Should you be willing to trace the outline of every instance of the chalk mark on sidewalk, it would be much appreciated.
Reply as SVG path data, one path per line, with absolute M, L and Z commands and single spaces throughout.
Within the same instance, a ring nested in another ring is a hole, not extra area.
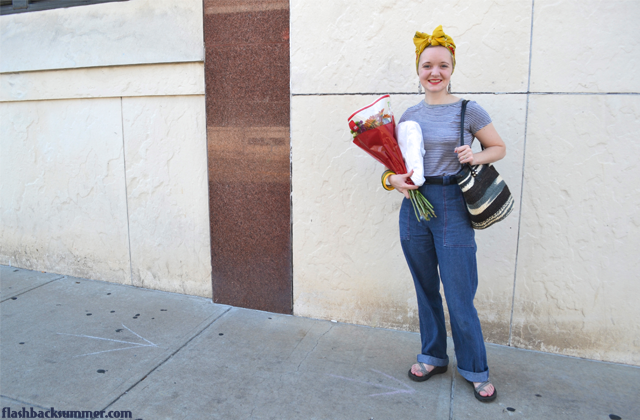
M 384 389 L 390 390 L 389 392 L 377 393 L 369 395 L 370 397 L 388 395 L 401 394 L 405 393 L 410 394 L 415 393 L 415 390 L 399 380 L 393 377 L 375 369 L 371 369 L 372 371 L 382 375 L 400 384 L 404 388 L 397 388 L 378 384 L 369 382 L 362 381 L 337 375 L 329 374 L 328 376 L 348 381 L 367 385 Z
M 130 329 L 123 324 L 121 324 L 124 328 L 143 340 L 148 344 L 139 343 L 114 339 L 84 335 L 65 333 L 55 333 L 59 335 L 64 335 L 101 340 L 122 343 L 128 344 L 133 346 L 127 347 L 107 350 L 89 353 L 78 355 L 73 357 L 79 357 L 97 354 L 109 352 L 118 351 L 136 348 L 145 347 L 158 347 L 158 346 Z

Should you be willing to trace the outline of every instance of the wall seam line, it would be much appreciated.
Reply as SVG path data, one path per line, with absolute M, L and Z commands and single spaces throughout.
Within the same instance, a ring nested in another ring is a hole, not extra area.
M 290 267 L 291 303 L 290 314 L 295 316 L 294 309 L 294 296 L 294 259 L 294 211 L 293 188 L 293 139 L 292 135 L 293 117 L 293 103 L 291 67 L 291 36 L 289 35 L 289 118 L 289 196 L 290 216 L 289 227 L 290 225 L 289 238 L 289 255 Z M 291 8 L 291 0 L 288 5 L 289 19 L 289 33 L 290 35 L 292 31 Z
M 121 101 L 121 130 L 122 134 L 123 156 L 124 181 L 125 193 L 126 212 L 127 218 L 127 227 L 128 249 L 129 256 L 130 274 L 130 282 L 133 287 L 133 281 L 132 268 L 131 247 L 130 222 L 129 216 L 128 195 L 127 181 L 126 170 L 126 159 L 125 138 L 124 129 L 123 106 L 123 97 L 120 97 Z
M 0 100 L 0 104 L 7 103 L 41 102 L 48 101 L 82 100 L 112 99 L 117 98 L 155 98 L 162 97 L 205 96 L 205 92 L 201 93 L 191 93 L 169 94 L 157 94 L 129 95 L 125 96 L 117 95 L 93 96 L 84 97 L 80 96 L 74 97 L 66 97 L 46 98 L 46 97 L 30 99 Z
M 502 95 L 554 95 L 577 96 L 600 95 L 623 95 L 633 96 L 640 95 L 640 92 L 532 92 L 528 90 L 523 92 L 503 92 L 481 91 L 455 91 L 451 94 Z M 414 92 L 356 92 L 352 93 L 294 93 L 290 96 L 309 96 L 313 97 L 318 96 L 358 96 L 369 95 L 373 96 L 378 95 L 403 95 L 418 96 L 418 94 Z
M 195 96 L 206 96 L 205 92 L 200 93 L 186 93 L 164 94 L 150 94 L 121 96 L 113 95 L 82 97 L 83 96 L 71 97 L 43 98 L 6 100 L 0 98 L 0 104 L 7 103 L 37 102 L 52 101 L 77 100 L 87 100 L 100 99 L 121 98 L 170 97 Z M 639 96 L 640 92 L 528 92 L 453 92 L 454 94 L 485 95 L 554 95 L 577 96 Z M 379 96 L 387 94 L 394 95 L 417 95 L 416 93 L 404 92 L 389 92 L 385 93 L 373 92 L 362 92 L 358 93 L 325 93 L 309 94 L 303 93 L 291 94 L 292 97 L 346 96 L 365 96 L 363 95 Z
M 517 271 L 519 252 L 521 225 L 523 208 L 522 207 L 524 191 L 525 173 L 526 151 L 528 124 L 530 94 L 527 94 L 526 100 L 525 113 L 524 133 L 523 140 L 523 153 L 521 184 L 519 205 L 518 222 L 516 248 L 514 266 L 514 271 L 511 308 L 509 327 L 508 346 L 512 346 L 513 319 L 515 300 L 515 295 L 517 279 Z M 532 57 L 533 30 L 534 28 L 534 14 L 535 0 L 532 0 L 530 38 L 529 64 L 528 73 L 527 92 L 530 92 L 531 77 Z
M 155 66 L 189 64 L 204 63 L 204 57 L 203 60 L 174 61 L 160 62 L 136 63 L 110 64 L 106 64 L 91 66 L 68 67 L 33 69 L 15 69 L 0 71 L 0 75 L 7 75 L 21 73 L 51 72 L 56 71 L 90 70 L 94 69 L 115 68 L 132 67 Z
M 204 106 L 205 110 L 204 122 L 205 126 L 205 152 L 207 163 L 207 212 L 209 239 L 210 282 L 211 294 L 211 302 L 215 304 L 214 281 L 214 275 L 213 271 L 214 267 L 213 250 L 213 240 L 211 208 L 211 170 L 210 166 L 211 158 L 209 150 L 209 143 L 207 113 L 207 108 L 208 98 L 206 76 L 207 72 L 206 68 L 207 62 L 207 52 L 206 48 L 204 26 L 203 28 L 202 49 L 203 57 L 203 61 L 202 61 L 204 69 L 203 76 L 204 77 L 203 84 L 204 93 L 203 94 L 205 102 Z M 204 23 L 205 21 L 206 14 L 205 11 L 204 4 L 203 2 L 202 17 Z

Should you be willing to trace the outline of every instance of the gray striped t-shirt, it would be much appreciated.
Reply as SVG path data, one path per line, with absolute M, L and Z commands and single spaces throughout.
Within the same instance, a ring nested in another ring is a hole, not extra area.
M 424 176 L 432 176 L 454 175 L 462 168 L 454 149 L 459 146 L 460 136 L 460 117 L 462 100 L 449 104 L 428 105 L 424 100 L 405 111 L 397 124 L 406 121 L 416 121 L 422 129 L 425 152 L 424 161 Z M 476 132 L 493 122 L 487 112 L 478 104 L 474 101 L 469 101 L 465 112 L 464 139 L 464 144 L 471 145 Z

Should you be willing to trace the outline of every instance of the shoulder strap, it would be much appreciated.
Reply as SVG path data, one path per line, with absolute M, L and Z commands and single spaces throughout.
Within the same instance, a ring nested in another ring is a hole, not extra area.
M 464 126 L 465 112 L 467 104 L 470 101 L 466 100 L 462 101 L 461 109 L 460 130 L 460 146 L 464 146 Z

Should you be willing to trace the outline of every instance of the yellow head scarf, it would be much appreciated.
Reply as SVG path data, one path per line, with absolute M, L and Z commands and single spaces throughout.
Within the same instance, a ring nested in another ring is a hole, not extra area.
M 416 32 L 413 41 L 416 47 L 416 70 L 418 73 L 419 60 L 420 56 L 424 49 L 430 46 L 444 46 L 449 50 L 452 56 L 452 74 L 456 63 L 455 56 L 455 52 L 456 46 L 452 38 L 444 33 L 441 25 L 434 30 L 432 35 L 420 32 Z

